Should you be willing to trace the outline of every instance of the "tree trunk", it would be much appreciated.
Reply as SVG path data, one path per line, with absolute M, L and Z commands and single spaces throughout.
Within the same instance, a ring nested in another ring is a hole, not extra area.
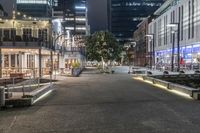
M 105 65 L 103 57 L 101 57 L 102 63 L 102 69 L 105 70 Z

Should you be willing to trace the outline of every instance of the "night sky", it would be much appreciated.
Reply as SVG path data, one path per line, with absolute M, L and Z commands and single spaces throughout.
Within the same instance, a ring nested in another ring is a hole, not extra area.
M 102 30 L 106 30 L 107 26 L 107 3 L 106 1 L 108 0 L 88 0 L 88 11 L 89 23 L 91 27 L 91 33 L 95 32 L 96 31 Z
M 94 31 L 105 30 L 107 29 L 107 3 L 106 1 L 108 0 L 87 0 L 88 2 L 88 11 L 89 23 L 91 27 L 91 33 L 96 32 Z M 7 13 L 11 13 L 12 9 L 11 3 L 15 0 L 0 0 L 0 4 L 1 2 L 3 6 L 4 5 L 5 10 L 9 11 L 11 11 Z

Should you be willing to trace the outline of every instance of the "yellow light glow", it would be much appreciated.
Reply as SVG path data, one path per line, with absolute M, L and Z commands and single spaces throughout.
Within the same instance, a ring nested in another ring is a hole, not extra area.
M 139 77 L 133 77 L 133 79 L 143 81 L 154 86 L 158 88 L 160 88 L 172 93 L 178 95 L 189 99 L 193 99 L 191 96 L 185 93 L 175 90 L 171 90 L 164 86 L 159 84 L 155 84 L 152 82 L 147 80 L 143 80 L 143 78 Z
M 141 77 L 133 77 L 133 79 L 138 80 L 142 80 L 143 82 L 143 78 Z
M 167 89 L 168 91 L 167 87 L 166 87 L 162 85 L 157 84 L 153 84 L 153 85 L 162 89 Z
M 185 93 L 175 90 L 170 90 L 170 92 L 172 92 L 178 95 L 192 99 L 193 98 L 189 95 Z
M 51 93 L 53 90 L 50 90 L 38 98 L 34 101 L 33 100 L 33 104 L 39 101 Z

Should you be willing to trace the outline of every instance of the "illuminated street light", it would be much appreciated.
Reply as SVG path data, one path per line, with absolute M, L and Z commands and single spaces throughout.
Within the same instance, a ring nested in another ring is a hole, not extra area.
M 174 27 L 177 27 L 177 24 L 173 23 L 169 24 L 167 24 L 167 27 L 172 27 L 170 28 Z
M 152 34 L 147 34 L 146 37 L 152 37 L 152 39 L 154 35 Z
M 177 30 L 177 56 L 178 56 L 177 60 L 178 66 L 177 70 L 179 73 L 180 69 L 180 23 L 171 23 L 167 25 L 167 27 L 174 28 L 178 27 L 177 28 L 176 32 Z M 173 37 L 174 39 L 175 33 L 174 31 Z M 174 46 L 172 49 L 172 53 L 174 50 Z M 173 60 L 172 62 L 172 69 L 173 67 Z
M 155 47 L 154 34 L 148 34 L 144 36 L 150 38 L 151 44 L 150 53 L 150 57 L 151 59 L 150 60 L 150 65 L 152 70 L 153 68 L 153 66 L 155 63 L 154 59 L 155 61 Z

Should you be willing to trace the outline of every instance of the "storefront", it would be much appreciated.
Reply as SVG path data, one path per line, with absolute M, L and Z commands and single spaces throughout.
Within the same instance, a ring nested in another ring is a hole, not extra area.
M 189 69 L 199 69 L 200 59 L 200 44 L 193 44 L 195 45 L 185 46 L 180 48 L 180 63 L 182 68 Z M 166 50 L 156 51 L 156 65 L 164 66 L 169 67 L 171 65 L 172 59 L 172 49 L 168 49 Z M 177 48 L 175 48 L 174 51 L 174 65 L 176 66 L 178 64 L 177 59 Z
M 6 49 L 2 49 L 2 76 L 4 77 L 8 77 L 13 73 L 19 73 L 24 74 L 25 77 L 35 76 L 39 76 L 39 49 L 8 49 L 4 48 Z M 51 70 L 51 59 L 50 55 L 51 55 L 49 50 L 41 50 L 41 69 L 42 75 L 49 75 L 49 73 Z M 58 64 L 58 57 L 56 53 L 54 53 L 53 56 L 53 67 L 54 71 L 58 70 L 59 65 Z

